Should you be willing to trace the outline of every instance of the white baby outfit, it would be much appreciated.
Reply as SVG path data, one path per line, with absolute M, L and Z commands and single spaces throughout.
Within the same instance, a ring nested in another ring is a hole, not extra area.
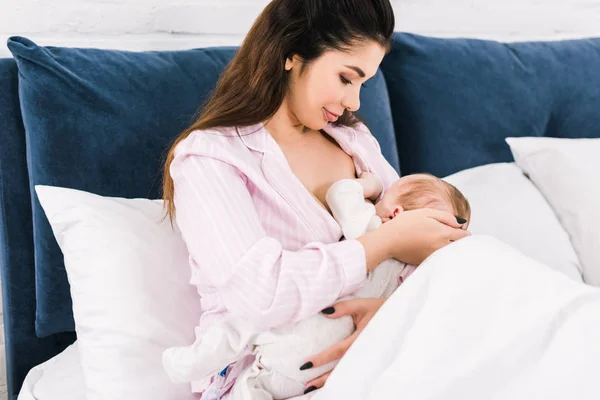
M 303 394 L 307 382 L 332 369 L 336 362 L 316 368 L 300 371 L 299 367 L 311 357 L 350 336 L 355 331 L 351 316 L 334 319 L 318 314 L 294 324 L 264 332 L 255 326 L 253 322 L 238 316 L 228 315 L 218 322 L 211 325 L 192 345 L 167 349 L 163 354 L 163 364 L 167 373 L 174 382 L 188 382 L 206 378 L 221 373 L 202 395 L 201 400 L 231 399 L 238 400 L 270 400 L 285 399 Z M 381 219 L 375 214 L 375 206 L 364 198 L 363 186 L 355 180 L 345 179 L 332 184 L 326 195 L 326 201 L 334 217 L 341 227 L 346 239 L 354 239 L 381 225 Z M 352 295 L 339 300 L 355 298 L 386 298 L 417 268 L 392 259 L 383 262 L 369 274 L 363 286 Z

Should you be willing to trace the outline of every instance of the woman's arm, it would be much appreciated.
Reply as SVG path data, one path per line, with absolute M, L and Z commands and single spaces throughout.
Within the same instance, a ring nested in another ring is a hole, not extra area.
M 367 271 L 373 271 L 379 264 L 385 260 L 392 258 L 392 254 L 389 250 L 388 245 L 390 238 L 386 231 L 380 227 L 367 233 L 364 235 L 356 239 L 362 245 L 365 250 L 366 266 Z
M 337 298 L 350 294 L 357 290 L 365 279 L 367 268 L 384 259 L 383 245 L 371 240 L 364 244 L 356 240 L 349 240 L 332 244 L 310 243 L 298 251 L 286 251 L 276 239 L 267 236 L 256 211 L 243 175 L 232 165 L 209 157 L 193 155 L 187 155 L 175 159 L 171 169 L 175 185 L 176 218 L 192 259 L 193 266 L 207 281 L 201 284 L 215 288 L 229 311 L 261 323 L 264 328 L 276 327 L 292 323 L 319 312 L 322 308 L 333 303 Z

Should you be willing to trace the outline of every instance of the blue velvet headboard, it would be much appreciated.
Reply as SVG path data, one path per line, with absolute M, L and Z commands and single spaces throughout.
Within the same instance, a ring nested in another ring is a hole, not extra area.
M 28 178 L 25 136 L 19 105 L 17 71 L 16 63 L 10 59 L 1 59 L 0 64 L 0 180 L 0 258 L 4 319 L 7 382 L 9 399 L 15 399 L 22 382 L 29 369 L 58 353 L 75 340 L 75 334 L 71 332 L 52 335 L 43 339 L 36 336 L 34 322 L 36 310 L 34 256 L 33 246 L 34 242 L 32 226 L 31 201 Z
M 39 47 L 27 39 L 15 37 L 8 44 L 16 59 L 0 59 L 0 257 L 4 306 L 9 398 L 15 399 L 27 370 L 61 351 L 75 340 L 68 283 L 59 251 L 31 188 L 33 184 L 60 185 L 108 195 L 157 198 L 159 191 L 161 162 L 169 142 L 188 124 L 236 49 L 229 47 L 170 52 L 131 52 Z M 559 42 L 504 44 L 489 41 L 440 39 L 397 33 L 391 53 L 384 60 L 379 73 L 361 94 L 361 114 L 379 141 L 387 159 L 404 173 L 428 171 L 441 176 L 482 164 L 512 160 L 503 139 L 508 136 L 600 137 L 600 39 Z

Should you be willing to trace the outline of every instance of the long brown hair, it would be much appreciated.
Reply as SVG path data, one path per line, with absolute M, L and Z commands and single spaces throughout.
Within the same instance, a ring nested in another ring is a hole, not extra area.
M 169 169 L 174 157 L 174 148 L 194 131 L 222 127 L 253 125 L 270 119 L 282 104 L 288 87 L 288 74 L 284 67 L 287 58 L 297 55 L 303 59 L 302 71 L 311 62 L 328 50 L 346 50 L 355 42 L 376 41 L 389 51 L 395 23 L 393 11 L 389 0 L 273 0 L 258 17 L 233 58 L 220 77 L 212 94 L 194 122 L 178 136 L 172 145 L 166 158 L 163 175 L 163 199 L 167 214 L 172 221 L 175 215 L 174 198 L 174 185 Z M 358 121 L 351 112 L 346 111 L 337 121 L 338 125 L 352 126 Z

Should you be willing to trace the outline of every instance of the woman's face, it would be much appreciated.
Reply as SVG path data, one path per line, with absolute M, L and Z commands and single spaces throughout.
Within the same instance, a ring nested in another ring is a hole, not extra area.
M 385 54 L 384 48 L 376 42 L 365 42 L 352 47 L 350 51 L 345 52 L 334 50 L 325 52 L 321 57 L 312 61 L 300 75 L 302 60 L 298 57 L 286 60 L 286 69 L 291 73 L 290 86 L 285 100 L 290 119 L 295 124 L 300 124 L 314 130 L 321 130 L 328 122 L 333 122 L 347 109 L 354 112 L 359 109 L 360 105 L 359 97 L 362 84 L 374 76 Z

